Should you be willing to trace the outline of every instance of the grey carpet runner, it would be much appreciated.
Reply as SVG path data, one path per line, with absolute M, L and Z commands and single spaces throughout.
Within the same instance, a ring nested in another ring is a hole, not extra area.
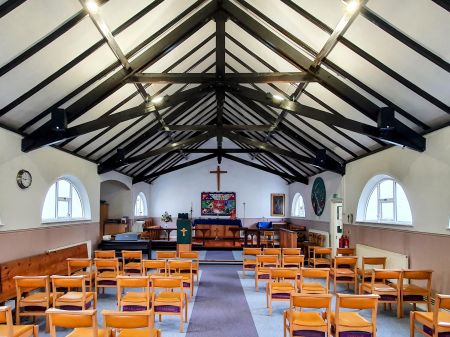
M 201 265 L 202 272 L 201 281 L 198 290 L 186 337 L 258 337 L 258 335 L 237 272 L 242 267 L 235 265 Z M 233 255 L 231 251 L 208 251 L 206 258 L 218 260 L 234 260 Z

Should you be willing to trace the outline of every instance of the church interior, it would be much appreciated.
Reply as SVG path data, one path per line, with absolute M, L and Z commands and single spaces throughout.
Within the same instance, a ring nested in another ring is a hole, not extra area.
M 0 0 L 0 337 L 276 337 L 345 337 L 450 336 L 450 176 L 450 1 L 444 0 L 35 0 Z

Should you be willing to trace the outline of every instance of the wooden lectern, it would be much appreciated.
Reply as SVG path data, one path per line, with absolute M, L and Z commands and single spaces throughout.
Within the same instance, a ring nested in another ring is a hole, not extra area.
M 192 249 L 192 225 L 190 220 L 186 219 L 178 219 L 177 222 L 177 254 L 179 254 L 179 252 L 191 251 Z

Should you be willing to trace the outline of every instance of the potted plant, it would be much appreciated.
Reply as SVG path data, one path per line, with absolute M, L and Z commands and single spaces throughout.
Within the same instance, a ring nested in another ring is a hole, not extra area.
M 172 222 L 172 216 L 166 211 L 161 217 L 161 221 L 165 222 L 165 227 L 167 227 L 167 223 Z

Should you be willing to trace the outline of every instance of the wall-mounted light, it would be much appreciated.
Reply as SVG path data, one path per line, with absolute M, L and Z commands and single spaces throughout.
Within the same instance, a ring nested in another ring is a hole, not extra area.
M 89 0 L 85 2 L 86 7 L 90 13 L 95 14 L 98 12 L 99 8 L 99 7 L 96 1 L 94 0 Z
M 272 96 L 272 98 L 275 103 L 279 103 L 283 101 L 284 99 L 284 97 L 275 94 L 275 95 Z
M 152 103 L 155 105 L 161 104 L 163 102 L 164 98 L 163 96 L 155 96 L 157 97 L 153 97 L 151 100 L 151 104 Z

